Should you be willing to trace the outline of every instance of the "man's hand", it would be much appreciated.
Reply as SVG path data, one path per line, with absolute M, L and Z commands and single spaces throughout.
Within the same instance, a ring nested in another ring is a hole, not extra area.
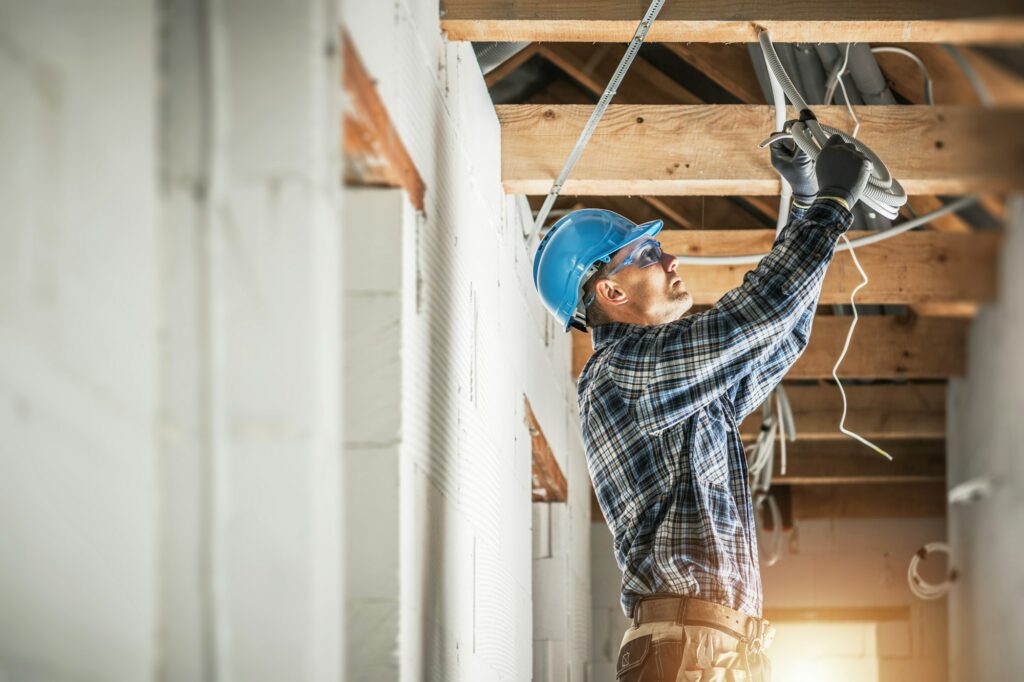
M 822 149 L 815 165 L 815 171 L 819 187 L 818 195 L 824 197 L 829 196 L 842 198 L 851 210 L 863 193 L 873 168 L 871 161 L 851 143 L 845 143 L 839 135 L 833 135 Z
M 814 199 L 818 191 L 818 182 L 814 170 L 814 165 L 809 156 L 805 153 L 790 139 L 780 139 L 770 145 L 771 163 L 781 177 L 785 179 L 793 189 L 793 197 L 796 202 L 805 206 L 809 205 Z

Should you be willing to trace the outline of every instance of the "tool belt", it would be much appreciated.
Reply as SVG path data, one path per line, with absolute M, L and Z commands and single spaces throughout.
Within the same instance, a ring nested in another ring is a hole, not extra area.
M 635 605 L 633 613 L 633 626 L 653 622 L 673 622 L 683 625 L 698 625 L 713 628 L 732 636 L 745 644 L 745 650 L 751 653 L 760 653 L 769 647 L 774 636 L 774 629 L 767 620 L 750 616 L 730 608 L 711 602 L 673 594 L 654 594 L 643 598 Z

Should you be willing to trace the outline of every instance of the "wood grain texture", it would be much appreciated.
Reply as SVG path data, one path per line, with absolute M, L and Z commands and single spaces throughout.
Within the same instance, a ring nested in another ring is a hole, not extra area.
M 353 41 L 346 34 L 343 38 L 343 63 L 342 86 L 346 94 L 346 110 L 343 117 L 343 153 L 345 164 L 345 180 L 347 184 L 401 187 L 408 192 L 411 202 L 419 211 L 424 209 L 425 184 L 394 126 L 373 81 L 355 50 Z
M 777 195 L 781 185 L 765 151 L 756 146 L 773 127 L 772 107 L 752 105 L 611 105 L 562 191 L 569 195 Z M 967 107 L 869 106 L 857 108 L 862 124 L 860 136 L 884 161 L 910 194 L 960 194 L 978 191 L 999 192 L 1024 188 L 1024 108 L 980 110 Z M 502 130 L 502 174 L 505 191 L 511 194 L 546 194 L 593 110 L 590 106 L 505 105 L 496 107 Z M 820 120 L 844 129 L 851 125 L 844 107 L 816 107 Z
M 784 475 L 781 470 L 781 460 L 776 449 L 772 481 L 773 485 L 820 485 L 895 484 L 943 482 L 945 478 L 945 444 L 943 440 L 881 441 L 876 443 L 893 456 L 892 462 L 852 439 L 822 442 L 804 442 L 799 439 L 787 445 L 787 466 Z
M 760 27 L 769 29 L 775 42 L 901 41 L 906 42 L 1012 42 L 1024 39 L 1024 23 L 1020 4 L 1011 0 L 979 0 L 969 3 L 958 0 L 907 0 L 895 3 L 876 0 L 842 3 L 822 3 L 811 0 L 726 0 L 712 3 L 704 0 L 673 0 L 665 5 L 651 29 L 648 40 L 655 42 L 756 42 Z M 650 2 L 643 0 L 441 0 L 441 25 L 450 40 L 628 42 Z
M 525 422 L 529 430 L 532 441 L 532 502 L 566 502 L 568 492 L 566 479 L 550 447 L 528 400 L 524 397 L 525 411 Z
M 945 416 L 946 384 L 878 384 L 845 386 L 849 408 L 846 423 L 848 428 L 871 440 L 921 440 L 945 438 L 946 423 Z M 838 429 L 842 408 L 842 400 L 838 387 L 831 385 L 808 386 L 788 384 L 784 388 L 793 410 L 798 441 L 822 441 L 849 440 Z M 741 434 L 745 441 L 753 441 L 760 431 L 761 413 L 758 409 L 746 418 L 741 425 Z
M 964 348 L 970 320 L 958 318 L 932 317 L 905 317 L 873 316 L 860 319 L 848 353 L 839 371 L 840 378 L 887 379 L 944 379 L 963 375 L 965 368 Z M 841 350 L 851 319 L 845 316 L 819 316 L 815 320 L 809 345 L 787 375 L 786 379 L 830 379 L 833 365 Z M 577 377 L 592 354 L 591 335 L 573 331 L 572 377 Z
M 951 302 L 985 302 L 994 299 L 997 289 L 997 258 L 1001 237 L 998 233 L 963 234 L 924 232 L 903 233 L 885 241 L 856 249 L 857 256 L 869 277 L 869 284 L 858 292 L 857 301 L 861 303 L 898 304 Z M 711 256 L 767 253 L 771 248 L 776 234 L 772 230 L 663 230 L 658 237 L 665 251 L 678 256 Z M 741 284 L 744 274 L 756 266 L 752 265 L 721 266 L 683 265 L 678 270 L 696 304 L 713 304 L 727 292 Z M 850 291 L 862 281 L 849 252 L 839 252 L 833 259 L 823 284 L 820 304 L 849 303 Z M 873 234 L 869 232 L 854 231 L 847 234 L 850 239 Z
M 840 518 L 944 517 L 946 513 L 946 495 L 945 484 L 940 482 L 924 482 L 899 485 L 878 485 L 866 484 L 790 486 L 793 519 Z

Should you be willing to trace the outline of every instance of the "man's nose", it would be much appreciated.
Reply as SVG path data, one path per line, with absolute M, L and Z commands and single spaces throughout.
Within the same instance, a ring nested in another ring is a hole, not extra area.
M 671 273 L 677 270 L 678 263 L 676 257 L 672 255 L 665 253 L 662 257 L 662 263 L 665 271 Z

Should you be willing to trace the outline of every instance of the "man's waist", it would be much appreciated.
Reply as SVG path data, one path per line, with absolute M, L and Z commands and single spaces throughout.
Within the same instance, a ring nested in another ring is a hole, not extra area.
M 761 639 L 769 629 L 767 621 L 716 603 L 674 594 L 663 593 L 645 596 L 636 603 L 633 612 L 633 626 L 654 622 L 672 622 L 682 625 L 700 625 L 714 628 L 731 635 L 740 640 Z

